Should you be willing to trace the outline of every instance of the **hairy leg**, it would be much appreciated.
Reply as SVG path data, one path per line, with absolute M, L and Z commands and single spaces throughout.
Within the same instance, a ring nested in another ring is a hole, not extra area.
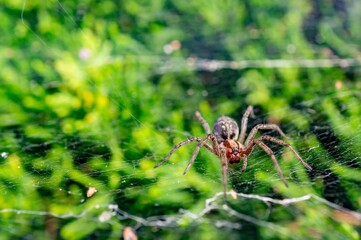
M 198 137 L 192 137 L 188 139 L 179 143 L 172 148 L 172 149 L 165 158 L 161 162 L 154 166 L 154 168 L 156 168 L 162 165 L 169 160 L 170 156 L 179 148 L 186 144 L 193 142 L 195 142 L 195 141 L 200 143 L 204 140 Z M 217 155 L 213 150 L 212 147 L 205 143 L 206 144 L 203 144 L 208 150 Z
M 243 144 L 245 137 L 247 128 L 248 118 L 251 113 L 252 118 L 253 116 L 254 118 L 253 107 L 249 105 L 245 112 L 242 118 L 241 125 L 242 123 L 240 135 L 238 141 Z
M 242 172 L 244 172 L 246 170 L 247 166 L 248 159 L 249 158 L 245 157 L 243 159 L 244 163 L 243 161 Z
M 259 138 L 257 139 L 260 141 L 267 140 L 289 148 L 300 162 L 309 170 L 312 170 L 312 167 L 307 164 L 302 158 L 296 150 L 288 143 L 276 138 L 269 136 L 266 135 Z
M 200 113 L 201 112 L 196 111 L 195 114 L 195 115 L 202 125 L 204 129 L 206 132 L 206 134 L 211 134 L 211 131 L 209 125 L 205 119 L 204 119 Z
M 249 144 L 254 138 L 259 129 L 264 129 L 275 130 L 283 137 L 289 139 L 279 127 L 278 125 L 272 124 L 258 124 L 252 129 L 245 142 L 245 145 Z
M 224 195 L 224 199 L 226 199 L 227 183 L 227 167 L 228 169 L 227 162 L 228 164 L 226 156 L 224 151 L 223 150 L 220 152 L 221 158 L 222 174 L 223 189 Z
M 216 139 L 212 133 L 211 132 L 209 125 L 205 119 L 204 119 L 200 113 L 201 112 L 196 111 L 195 115 L 197 118 L 201 123 L 204 129 L 208 135 L 211 135 L 210 140 L 212 141 L 212 145 L 214 152 L 217 156 L 220 156 L 220 153 L 218 143 Z
M 189 163 L 186 168 L 183 174 L 184 175 L 186 174 L 191 166 L 194 162 L 202 146 L 206 146 L 207 141 L 211 139 L 210 138 L 214 135 L 212 134 L 208 134 L 207 137 L 200 142 L 199 143 L 193 153 L 190 161 L 189 162 Z M 217 155 L 213 150 L 212 151 L 213 153 Z
M 272 160 L 279 175 L 281 179 L 285 185 L 287 188 L 288 186 L 288 185 L 286 181 L 282 171 L 276 158 L 272 150 L 265 144 L 261 141 L 256 140 L 256 144 L 260 147 L 269 155 Z

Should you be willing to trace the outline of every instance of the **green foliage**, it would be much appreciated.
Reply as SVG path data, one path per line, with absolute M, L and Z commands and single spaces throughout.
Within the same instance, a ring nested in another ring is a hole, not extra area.
M 290 177 L 288 190 L 280 181 L 268 156 L 257 150 L 251 158 L 256 164 L 240 175 L 240 165 L 230 169 L 229 186 L 239 192 L 290 198 L 312 193 L 355 211 L 360 211 L 360 112 L 360 68 L 269 68 L 223 69 L 215 71 L 176 71 L 179 65 L 193 61 L 191 57 L 233 61 L 271 59 L 293 59 L 354 58 L 360 55 L 361 33 L 358 20 L 361 3 L 352 1 L 342 9 L 324 2 L 319 9 L 310 2 L 295 1 L 209 1 L 158 0 L 154 1 L 17 1 L 0 1 L 1 39 L 0 54 L 0 201 L 1 239 L 18 238 L 78 239 L 89 238 L 120 238 L 124 227 L 137 223 L 112 217 L 109 221 L 99 220 L 101 215 L 111 212 L 108 208 L 112 203 L 132 215 L 143 217 L 178 214 L 179 209 L 200 213 L 206 200 L 222 190 L 220 162 L 213 154 L 202 151 L 187 176 L 181 176 L 195 146 L 191 144 L 176 151 L 169 163 L 157 169 L 152 169 L 175 144 L 192 135 L 201 137 L 206 134 L 192 116 L 199 109 L 211 125 L 220 115 L 229 115 L 239 120 L 249 103 L 256 107 L 259 121 L 278 123 L 291 133 L 292 143 L 315 170 L 310 174 L 296 160 L 289 150 L 276 151 L 285 175 Z M 177 223 L 178 229 L 142 227 L 140 238 L 199 239 L 278 238 L 359 238 L 360 225 L 338 216 L 335 210 L 319 202 L 304 202 L 285 207 L 275 207 L 267 218 L 268 207 L 258 201 L 228 202 L 237 211 L 248 216 L 282 226 L 279 230 L 260 224 L 254 224 L 218 211 L 211 212 L 199 223 L 184 215 Z M 214 223 L 219 218 L 243 225 L 243 230 L 218 228 Z M 90 199 L 85 195 L 88 187 L 96 187 L 97 191 Z M 332 196 L 327 181 L 334 181 L 337 186 Z M 164 49 L 173 43 L 173 48 L 169 53 Z

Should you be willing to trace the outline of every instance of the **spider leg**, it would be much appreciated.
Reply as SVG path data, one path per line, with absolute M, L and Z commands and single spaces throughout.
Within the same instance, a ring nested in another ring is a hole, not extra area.
M 226 200 L 227 181 L 227 174 L 228 164 L 228 160 L 226 156 L 225 151 L 224 149 L 221 150 L 216 138 L 213 134 L 210 134 L 206 137 L 210 136 L 209 137 L 212 142 L 213 149 L 215 154 L 221 158 L 222 175 L 222 179 L 224 196 L 224 200 Z
M 267 140 L 289 148 L 300 162 L 309 170 L 312 170 L 312 167 L 307 164 L 302 158 L 296 150 L 288 143 L 276 138 L 269 136 L 266 135 L 259 138 L 257 139 L 260 141 Z
M 244 172 L 245 171 L 247 167 L 247 163 L 248 159 L 249 158 L 245 157 L 243 159 L 244 163 L 243 161 L 242 172 Z
M 224 193 L 224 199 L 226 199 L 227 182 L 227 170 L 228 166 L 227 164 L 228 162 L 224 151 L 222 150 L 220 154 L 221 156 L 222 172 L 223 191 Z
M 201 147 L 203 146 L 207 146 L 206 143 L 213 135 L 212 134 L 208 134 L 206 138 L 200 141 L 193 153 L 191 159 L 188 164 L 183 174 L 184 175 L 186 174 L 193 163 L 194 163 L 195 159 L 199 152 Z M 212 152 L 218 156 L 215 151 L 211 150 Z M 209 151 L 211 149 L 210 147 Z
M 238 141 L 241 143 L 243 143 L 245 138 L 247 128 L 248 118 L 250 114 L 254 118 L 253 106 L 248 106 L 248 107 L 245 112 L 242 118 L 241 124 L 242 123 L 240 135 Z
M 154 166 L 154 168 L 156 168 L 162 165 L 167 161 L 168 161 L 170 157 L 176 150 L 184 145 L 195 141 L 200 143 L 204 140 L 198 137 L 192 137 L 179 143 L 172 148 L 172 149 L 165 158 L 161 162 Z M 203 145 L 210 151 L 218 156 L 213 150 L 212 147 L 205 143 Z
M 200 113 L 200 112 L 197 111 L 196 110 L 195 115 L 202 125 L 207 134 L 211 134 L 211 131 L 209 125 L 205 119 L 204 119 Z
M 284 132 L 280 129 L 278 125 L 272 124 L 258 124 L 252 129 L 247 138 L 245 142 L 245 146 L 246 145 L 251 141 L 253 140 L 255 136 L 259 129 L 266 129 L 275 130 L 283 137 L 287 139 L 289 139 L 290 138 L 286 136 Z
M 218 143 L 216 139 L 212 133 L 209 126 L 208 122 L 204 119 L 200 112 L 197 111 L 196 110 L 195 115 L 200 122 L 201 122 L 202 126 L 208 135 L 213 135 L 209 138 L 212 140 L 212 145 L 213 149 L 217 156 L 219 156 L 220 153 Z
M 285 185 L 287 188 L 288 186 L 288 185 L 286 181 L 282 171 L 276 158 L 272 150 L 265 144 L 261 141 L 257 140 L 254 142 L 265 151 L 271 158 L 279 175 L 281 179 Z

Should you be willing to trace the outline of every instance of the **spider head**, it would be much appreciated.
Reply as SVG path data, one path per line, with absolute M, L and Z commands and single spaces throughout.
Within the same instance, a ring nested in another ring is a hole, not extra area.
M 237 123 L 231 118 L 224 116 L 220 117 L 220 119 L 219 117 L 214 126 L 214 130 L 213 131 L 216 138 L 218 142 L 219 143 L 223 142 L 227 140 L 232 140 L 237 141 L 239 132 L 239 129 Z
M 229 161 L 230 164 L 237 163 L 239 163 L 241 159 L 244 155 L 244 150 L 242 145 L 238 142 L 234 140 L 226 140 L 223 144 L 223 145 L 225 148 L 226 156 Z

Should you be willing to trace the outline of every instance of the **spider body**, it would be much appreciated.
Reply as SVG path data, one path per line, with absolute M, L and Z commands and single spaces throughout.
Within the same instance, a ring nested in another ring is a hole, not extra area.
M 218 118 L 214 125 L 213 133 L 217 140 L 217 143 L 220 144 L 220 147 L 225 149 L 225 153 L 227 158 L 231 164 L 235 163 L 239 163 L 242 157 L 245 157 L 245 153 L 243 145 L 237 141 L 239 133 L 239 129 L 238 125 L 235 120 L 231 118 L 226 116 L 221 116 L 223 117 Z
M 224 196 L 226 199 L 227 172 L 228 164 L 239 163 L 243 158 L 243 164 L 242 171 L 246 170 L 248 158 L 251 154 L 256 145 L 258 146 L 266 152 L 272 160 L 281 179 L 288 188 L 288 186 L 278 162 L 273 152 L 263 141 L 269 141 L 289 148 L 300 162 L 308 169 L 312 169 L 301 157 L 295 149 L 290 144 L 272 136 L 264 135 L 255 139 L 256 135 L 259 129 L 276 130 L 283 138 L 288 138 L 278 126 L 274 124 L 258 124 L 251 130 L 246 139 L 246 133 L 249 114 L 253 116 L 253 107 L 249 106 L 242 117 L 241 130 L 240 130 L 235 120 L 229 117 L 225 116 L 218 118 L 214 125 L 213 133 L 212 133 L 208 124 L 198 111 L 195 115 L 202 125 L 207 134 L 207 135 L 204 139 L 197 137 L 192 137 L 175 145 L 162 162 L 158 163 L 155 168 L 160 166 L 169 160 L 170 156 L 179 148 L 184 145 L 191 142 L 198 142 L 198 144 L 192 155 L 191 159 L 186 168 L 183 174 L 186 174 L 193 163 L 201 147 L 204 147 L 221 159 L 222 172 L 222 176 Z M 208 145 L 210 141 L 212 145 Z

